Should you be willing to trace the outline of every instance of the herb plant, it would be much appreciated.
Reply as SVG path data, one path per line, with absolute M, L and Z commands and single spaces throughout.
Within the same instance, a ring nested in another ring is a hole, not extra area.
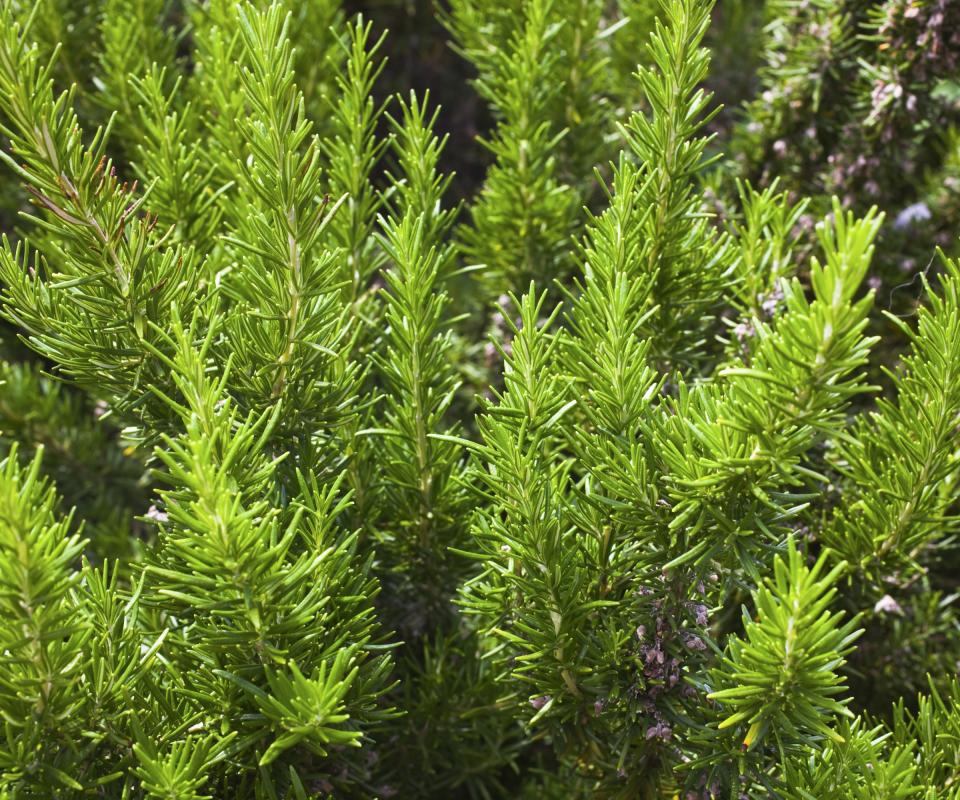
M 959 563 L 960 431 L 960 5 L 950 0 L 733 1 L 715 9 L 710 0 L 452 0 L 445 4 L 343 4 L 333 0 L 0 0 L 0 224 L 0 799 L 612 798 L 960 799 Z

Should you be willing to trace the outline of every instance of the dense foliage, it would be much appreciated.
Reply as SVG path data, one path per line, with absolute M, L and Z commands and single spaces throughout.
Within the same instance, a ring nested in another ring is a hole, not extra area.
M 956 543 L 960 466 L 960 2 L 952 0 L 536 0 L 462 0 L 342 5 L 335 0 L 0 0 L 0 311 L 0 800 L 67 798 L 727 798 L 960 800 L 960 557 Z

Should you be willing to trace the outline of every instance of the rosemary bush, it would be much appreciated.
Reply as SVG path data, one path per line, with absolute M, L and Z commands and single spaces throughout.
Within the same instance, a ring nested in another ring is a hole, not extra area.
M 257 798 L 727 798 L 960 800 L 960 558 L 956 546 L 960 466 L 960 4 L 951 0 L 651 0 L 460 0 L 343 6 L 336 0 L 0 0 L 0 224 L 0 800 Z

